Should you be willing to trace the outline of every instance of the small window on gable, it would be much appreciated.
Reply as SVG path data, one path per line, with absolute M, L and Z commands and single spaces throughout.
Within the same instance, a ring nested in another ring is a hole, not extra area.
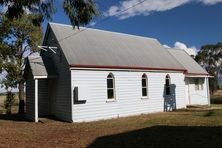
M 195 90 L 203 90 L 203 88 L 204 80 L 200 78 L 195 78 L 194 80 L 195 86 Z
M 110 73 L 107 77 L 107 98 L 110 99 L 115 99 L 115 88 L 114 77 L 112 73 Z
M 166 93 L 164 94 L 169 95 L 171 94 L 170 87 L 170 78 L 169 74 L 167 74 L 165 80 L 165 91 Z
M 142 97 L 147 97 L 148 95 L 148 90 L 147 92 L 148 88 L 148 82 L 146 74 L 143 74 L 142 77 L 142 82 L 141 80 L 142 86 Z

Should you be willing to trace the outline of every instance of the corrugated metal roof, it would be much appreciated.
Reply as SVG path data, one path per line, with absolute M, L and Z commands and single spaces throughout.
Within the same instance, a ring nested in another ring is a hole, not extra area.
M 70 66 L 78 65 L 84 67 L 84 66 L 91 67 L 95 66 L 98 67 L 120 67 L 135 68 L 139 69 L 146 68 L 168 70 L 188 70 L 189 73 L 206 74 L 208 73 L 188 55 L 184 51 L 180 50 L 171 50 L 164 47 L 155 39 L 137 36 L 100 30 L 88 28 L 73 29 L 72 25 L 66 25 L 54 23 L 50 23 L 49 26 L 52 30 L 56 37 L 56 39 L 60 45 L 65 56 Z
M 186 70 L 187 68 L 187 73 L 190 74 L 208 74 L 196 61 L 183 50 L 179 49 L 167 49 L 177 60 L 177 61 L 181 63 Z
M 45 60 L 48 60 L 43 62 L 43 60 L 41 56 L 29 56 L 28 59 L 31 70 L 34 77 L 39 76 L 51 77 L 55 77 L 56 75 L 56 74 L 51 62 L 47 59 Z
M 119 33 L 105 31 L 94 29 L 86 29 L 82 28 L 73 30 L 73 26 L 50 23 L 50 26 L 54 33 L 64 53 L 67 60 L 70 65 L 86 65 L 109 66 L 114 66 L 137 67 L 162 68 L 185 69 L 156 39 L 147 38 Z

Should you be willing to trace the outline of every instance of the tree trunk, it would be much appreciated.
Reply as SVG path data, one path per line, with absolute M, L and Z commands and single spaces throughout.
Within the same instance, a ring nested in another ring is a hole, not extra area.
M 18 110 L 19 114 L 25 113 L 24 112 L 24 108 L 25 104 L 24 99 L 24 82 L 19 82 L 19 112 Z
M 214 78 L 214 92 L 218 90 L 218 79 L 219 73 L 217 71 L 216 74 Z

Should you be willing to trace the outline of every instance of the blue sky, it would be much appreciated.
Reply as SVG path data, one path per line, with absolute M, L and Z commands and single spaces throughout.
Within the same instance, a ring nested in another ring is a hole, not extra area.
M 105 21 L 101 22 L 101 20 L 104 16 L 97 18 L 92 21 L 95 25 L 90 27 L 105 30 L 149 37 L 155 38 L 159 40 L 162 44 L 165 44 L 171 47 L 174 47 L 176 42 L 180 42 L 176 46 L 184 46 L 182 43 L 189 47 L 196 47 L 197 50 L 203 45 L 211 43 L 216 43 L 222 40 L 222 26 L 221 28 L 222 21 L 221 17 L 222 13 L 222 0 L 144 0 L 100 0 L 96 0 L 101 13 L 106 15 L 105 16 L 110 18 Z M 62 8 L 62 0 L 57 0 L 56 5 L 57 11 L 52 20 L 52 22 L 62 23 L 66 24 L 70 24 L 69 20 L 65 14 Z M 119 15 L 111 17 L 111 16 L 132 6 L 140 2 L 143 2 L 138 5 Z M 45 30 L 47 22 L 46 20 L 44 23 L 44 30 Z

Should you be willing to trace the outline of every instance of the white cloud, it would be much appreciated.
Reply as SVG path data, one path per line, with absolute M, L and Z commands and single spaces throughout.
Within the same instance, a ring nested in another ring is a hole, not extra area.
M 193 55 L 195 57 L 197 55 L 197 51 L 196 47 L 192 46 L 193 47 L 187 47 L 187 45 L 181 42 L 177 42 L 175 43 L 173 48 L 184 50 L 188 55 Z M 165 44 L 166 45 L 162 45 L 166 48 L 171 48 L 171 47 Z
M 149 15 L 154 12 L 158 12 L 170 10 L 177 7 L 181 6 L 188 3 L 194 2 L 201 3 L 207 5 L 212 5 L 217 3 L 222 2 L 222 0 L 180 0 L 127 0 L 120 2 L 119 5 L 115 5 L 111 6 L 107 12 L 105 12 L 105 16 L 115 16 L 119 18 L 120 19 L 124 19 L 135 16 L 144 15 L 144 16 Z
M 199 1 L 207 5 L 214 5 L 214 4 L 222 2 L 222 0 L 201 0 Z
M 171 47 L 167 45 L 162 45 L 166 48 L 171 48 Z
M 197 51 L 196 47 L 192 46 L 194 47 L 187 47 L 187 45 L 183 43 L 179 42 L 176 42 L 174 45 L 175 48 L 181 49 L 185 51 L 190 55 L 196 56 L 197 53 L 195 52 Z
M 94 27 L 97 23 L 93 21 L 89 23 L 89 26 Z

